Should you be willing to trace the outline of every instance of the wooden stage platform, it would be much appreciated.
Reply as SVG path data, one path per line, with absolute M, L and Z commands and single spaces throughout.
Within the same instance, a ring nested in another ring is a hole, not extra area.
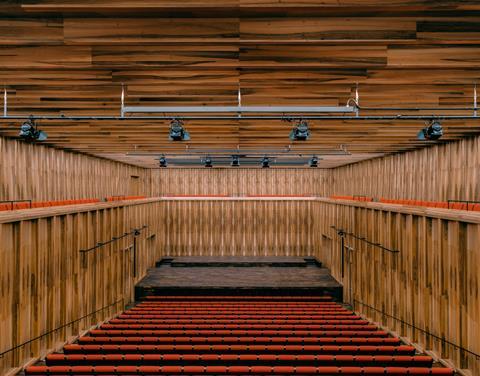
M 173 257 L 163 259 L 157 263 L 156 267 L 149 270 L 147 274 L 137 285 L 135 289 L 135 296 L 137 300 L 143 296 L 153 294 L 162 295 L 197 294 L 206 295 L 210 294 L 275 295 L 287 294 L 294 295 L 329 295 L 338 301 L 342 300 L 342 285 L 333 278 L 327 268 L 322 267 L 321 262 L 311 257 L 301 258 L 293 257 Z

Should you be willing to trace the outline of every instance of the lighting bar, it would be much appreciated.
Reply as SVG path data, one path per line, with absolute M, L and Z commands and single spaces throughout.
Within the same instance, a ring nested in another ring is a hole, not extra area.
M 241 117 L 237 115 L 191 115 L 181 116 L 175 115 L 135 116 L 121 117 L 123 116 L 93 115 L 15 115 L 0 116 L 0 120 L 25 120 L 31 118 L 37 120 L 83 121 L 81 120 L 100 121 L 143 121 L 162 120 L 169 121 L 177 119 L 186 120 L 209 120 L 213 121 L 232 120 L 285 120 L 286 116 L 280 114 L 276 115 L 253 115 Z M 394 115 L 363 116 L 331 115 L 307 115 L 300 116 L 305 120 L 313 120 L 326 121 L 330 120 L 351 121 L 384 121 L 388 120 L 399 121 L 424 120 L 430 120 L 434 119 L 441 120 L 480 120 L 480 116 L 472 115 L 406 115 L 402 114 Z
M 167 106 L 126 106 L 122 108 L 122 114 L 133 113 L 159 113 L 168 114 L 199 113 L 233 113 L 237 114 L 248 113 L 278 113 L 287 114 L 298 113 L 302 114 L 309 113 L 356 113 L 356 107 L 352 106 L 175 106 L 171 107 Z

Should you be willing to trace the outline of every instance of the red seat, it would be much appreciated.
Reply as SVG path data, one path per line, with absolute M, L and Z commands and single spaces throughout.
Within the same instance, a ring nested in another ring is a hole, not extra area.
M 467 210 L 467 204 L 465 203 L 451 202 L 450 205 L 449 209 L 462 210 Z
M 96 329 L 92 329 L 75 343 L 65 345 L 62 354 L 54 353 L 46 356 L 45 365 L 28 366 L 25 373 L 29 375 L 152 375 L 157 374 L 180 375 L 245 375 L 249 374 L 266 375 L 316 374 L 333 375 L 452 375 L 453 371 L 448 368 L 432 368 L 433 359 L 429 356 L 415 355 L 415 347 L 403 345 L 399 339 L 378 328 L 329 298 L 317 297 L 302 298 L 298 297 L 197 297 L 185 297 L 148 298 Z
M 12 205 L 4 203 L 2 204 L 0 204 L 0 211 L 4 211 L 11 210 L 12 206 Z
M 51 375 L 60 374 L 66 374 L 70 375 L 75 374 L 87 375 L 116 374 L 130 374 L 153 375 L 159 374 L 178 375 L 183 374 L 192 375 L 199 374 L 222 375 L 239 375 L 254 374 L 265 375 L 269 374 L 278 375 L 307 374 L 319 374 L 330 375 L 334 374 L 349 375 L 454 375 L 453 370 L 448 368 L 394 367 L 349 367 L 327 366 L 323 367 L 309 366 L 199 366 L 87 366 L 31 366 L 26 369 L 26 375 L 51 374 Z
M 13 204 L 13 210 L 19 210 L 26 209 L 30 208 L 30 203 L 26 202 L 17 202 Z

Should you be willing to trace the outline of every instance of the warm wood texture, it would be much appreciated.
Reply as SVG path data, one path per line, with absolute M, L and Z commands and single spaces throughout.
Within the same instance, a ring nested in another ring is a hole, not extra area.
M 344 295 L 347 301 L 353 299 L 355 309 L 424 347 L 434 351 L 444 359 L 451 359 L 457 367 L 470 370 L 474 376 L 480 373 L 480 358 L 459 350 L 398 321 L 387 317 L 361 304 L 366 304 L 475 353 L 480 354 L 480 341 L 477 334 L 480 329 L 480 312 L 478 266 L 480 262 L 480 214 L 469 214 L 470 219 L 441 218 L 447 210 L 436 209 L 407 211 L 401 207 L 389 205 L 340 203 L 323 199 L 316 208 L 315 214 L 318 221 L 315 243 L 319 245 L 319 258 L 331 269 L 333 276 L 344 284 Z M 393 254 L 347 236 L 344 244 L 354 248 L 351 257 L 351 278 L 349 271 L 349 264 L 346 260 L 344 279 L 341 275 L 340 238 L 330 226 L 332 225 L 389 248 L 398 249 L 401 253 Z M 352 286 L 352 295 L 348 294 Z
M 218 169 L 167 169 L 151 170 L 151 191 L 153 196 L 172 195 L 221 195 L 236 196 L 259 195 L 296 195 L 325 196 L 329 194 L 329 178 L 330 170 L 324 169 L 245 169 L 226 168 Z
M 48 209 L 37 209 L 0 214 L 0 266 L 0 293 L 3 298 L 0 310 L 0 331 L 8 334 L 0 336 L 0 351 L 22 342 L 122 298 L 127 302 L 132 298 L 132 286 L 152 263 L 165 255 L 184 256 L 316 256 L 331 269 L 334 277 L 344 284 L 345 300 L 356 299 L 354 308 L 445 358 L 452 359 L 458 367 L 470 369 L 476 375 L 480 370 L 478 359 L 430 337 L 395 320 L 384 318 L 359 303 L 367 304 L 476 353 L 480 353 L 480 343 L 477 335 L 480 323 L 479 284 L 477 266 L 480 261 L 480 213 L 323 199 L 225 198 L 153 198 L 129 203 L 107 203 Z M 116 306 L 25 347 L 1 360 L 3 369 L 23 363 L 33 356 L 38 356 L 86 327 L 111 316 L 122 308 Z M 351 266 L 351 285 L 347 262 L 343 279 L 340 272 L 339 239 L 331 225 L 343 228 L 369 240 L 401 252 L 394 255 L 347 237 L 346 245 L 354 247 Z M 138 238 L 138 279 L 132 277 L 132 254 L 127 250 L 132 244 L 131 237 L 104 247 L 82 258 L 78 251 L 145 224 L 150 225 Z
M 0 200 L 30 199 L 35 200 L 54 200 L 88 198 L 102 198 L 115 195 L 145 195 L 148 182 L 147 171 L 141 168 L 77 153 L 58 150 L 50 147 L 29 144 L 0 137 Z
M 119 115 L 121 84 L 127 88 L 126 105 L 232 105 L 237 103 L 237 92 L 241 89 L 243 105 L 345 105 L 359 84 L 361 106 L 430 107 L 471 107 L 473 103 L 473 86 L 480 81 L 479 65 L 480 11 L 477 1 L 399 1 L 361 0 L 257 1 L 243 0 L 214 1 L 128 0 L 80 1 L 27 0 L 0 4 L 0 86 L 8 89 L 10 114 L 88 114 Z M 185 144 L 172 144 L 167 139 L 168 123 L 160 121 L 121 122 L 117 121 L 42 121 L 40 126 L 49 133 L 48 144 L 150 167 L 157 165 L 153 156 L 135 157 L 124 153 L 133 151 L 167 153 L 185 150 Z M 352 154 L 320 162 L 321 167 L 334 167 L 380 154 L 419 148 L 426 144 L 415 139 L 422 122 L 380 121 L 365 122 L 329 121 L 311 121 L 312 137 L 307 142 L 291 144 L 311 154 L 345 145 Z M 254 148 L 264 151 L 289 145 L 289 125 L 278 121 L 225 120 L 221 121 L 190 121 L 185 124 L 192 137 L 188 144 L 191 148 L 218 149 Z M 449 121 L 442 142 L 479 132 L 479 121 Z M 0 134 L 16 137 L 18 122 L 0 121 Z M 432 114 L 446 111 L 429 110 L 415 113 Z
M 304 256 L 311 255 L 314 247 L 313 240 L 313 226 L 314 220 L 313 209 L 314 201 L 298 200 L 228 200 L 171 200 L 162 202 L 158 212 L 163 230 L 163 235 L 159 244 L 166 254 L 174 256 Z
M 105 307 L 110 307 L 43 337 L 0 358 L 0 374 L 4 374 L 8 369 L 23 364 L 32 357 L 36 357 L 57 346 L 83 330 L 121 311 L 133 298 L 133 287 L 161 255 L 161 249 L 157 244 L 157 237 L 161 234 L 158 217 L 153 204 L 147 201 L 142 203 L 85 205 L 73 208 L 43 209 L 32 209 L 29 213 L 36 213 L 36 218 L 25 218 L 21 216 L 28 211 L 18 211 L 16 217 L 10 213 L 0 213 L 0 294 L 2 298 L 0 308 L 0 352 L 4 351 Z M 133 277 L 133 236 L 129 236 L 84 255 L 78 251 L 119 236 L 143 225 L 149 225 L 137 238 L 137 276 Z
M 330 170 L 334 194 L 362 195 L 389 198 L 443 201 L 450 199 L 465 200 L 480 200 L 479 172 L 480 168 L 480 137 L 475 137 L 461 141 L 410 152 L 370 160 Z

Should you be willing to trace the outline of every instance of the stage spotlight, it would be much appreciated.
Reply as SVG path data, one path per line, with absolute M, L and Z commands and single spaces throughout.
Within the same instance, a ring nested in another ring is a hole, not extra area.
M 240 159 L 238 155 L 232 155 L 232 159 L 231 164 L 232 167 L 239 167 L 240 165 Z
M 310 132 L 308 128 L 308 122 L 304 120 L 300 120 L 298 124 L 294 126 L 289 136 L 292 141 L 303 141 L 307 140 L 310 136 Z
M 261 163 L 261 167 L 264 168 L 268 168 L 270 167 L 269 163 L 270 165 L 270 159 L 267 157 L 263 157 Z
M 309 160 L 309 167 L 313 168 L 317 168 L 318 166 L 318 157 L 314 156 Z
M 186 141 L 190 140 L 190 136 L 188 132 L 184 129 L 183 124 L 183 122 L 177 119 L 173 119 L 170 124 L 169 139 L 171 141 Z
M 213 167 L 213 163 L 211 158 L 208 156 L 207 156 L 204 161 L 204 165 L 206 168 L 210 168 Z
M 420 140 L 437 140 L 443 136 L 443 129 L 439 121 L 437 120 L 432 120 L 428 126 L 422 129 L 418 132 L 417 137 Z
M 20 129 L 19 136 L 23 139 L 27 141 L 33 142 L 38 141 L 45 141 L 48 137 L 47 133 L 42 131 L 37 128 L 35 123 L 33 119 L 29 119 L 22 124 Z
M 168 164 L 166 158 L 163 156 L 159 158 L 159 167 L 166 168 Z

